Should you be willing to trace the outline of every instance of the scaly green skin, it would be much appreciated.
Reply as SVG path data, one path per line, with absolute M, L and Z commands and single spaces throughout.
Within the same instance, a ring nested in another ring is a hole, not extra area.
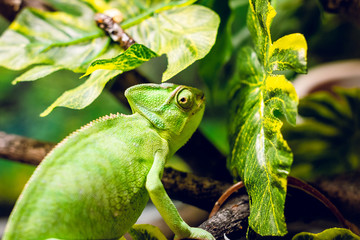
M 3 240 L 81 239 L 118 239 L 130 229 L 140 215 L 150 197 L 164 219 L 178 238 L 214 239 L 210 233 L 198 228 L 191 228 L 182 220 L 163 187 L 161 179 L 165 163 L 190 137 L 199 125 L 204 111 L 204 102 L 203 93 L 197 89 L 169 84 L 144 84 L 129 88 L 125 94 L 134 113 L 128 116 L 120 114 L 107 116 L 90 123 L 63 140 L 43 161 L 30 179 L 15 206 L 8 223 Z

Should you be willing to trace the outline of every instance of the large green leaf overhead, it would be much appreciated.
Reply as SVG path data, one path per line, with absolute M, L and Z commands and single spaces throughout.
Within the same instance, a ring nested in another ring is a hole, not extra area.
M 102 74 L 100 80 L 92 79 L 84 82 L 85 86 L 79 87 L 69 91 L 58 99 L 46 113 L 55 107 L 62 106 L 79 109 L 84 107 L 91 103 L 103 91 L 98 86 L 103 86 L 116 75 L 135 68 L 154 57 L 164 54 L 168 56 L 168 68 L 163 75 L 162 82 L 167 80 L 190 65 L 190 64 L 206 55 L 214 44 L 219 23 L 219 17 L 211 10 L 202 6 L 192 5 L 195 1 L 191 0 L 172 1 L 168 0 L 147 1 L 143 0 L 135 1 L 116 0 L 112 1 L 96 0 L 73 1 L 57 0 L 46 0 L 59 11 L 48 12 L 32 9 L 24 9 L 0 38 L 0 65 L 11 69 L 19 70 L 31 67 L 26 72 L 13 82 L 33 81 L 50 74 L 61 69 L 68 69 L 75 72 L 91 74 L 94 70 L 105 69 L 114 73 Z M 94 14 L 98 11 L 103 11 L 115 6 L 124 16 L 124 21 L 120 24 L 128 34 L 132 35 L 136 42 L 143 45 L 129 49 L 125 52 L 100 29 L 95 25 Z M 85 88 L 90 91 L 81 91 Z M 129 55 L 132 59 L 128 60 Z
M 307 46 L 304 37 L 300 34 L 294 34 L 288 35 L 274 42 L 271 42 L 270 25 L 276 12 L 267 0 L 250 0 L 247 22 L 255 46 L 254 50 L 249 47 L 245 47 L 239 52 L 237 70 L 232 82 L 230 98 L 230 142 L 232 150 L 227 162 L 229 170 L 236 177 L 240 177 L 244 182 L 250 198 L 250 207 L 249 226 L 261 235 L 283 235 L 287 233 L 284 215 L 284 207 L 287 184 L 287 179 L 292 161 L 291 149 L 283 138 L 280 131 L 283 124 L 281 119 L 285 118 L 290 124 L 295 124 L 297 111 L 298 97 L 292 84 L 283 76 L 274 72 L 290 69 L 300 72 L 306 72 L 306 56 Z
M 85 75 L 89 75 L 96 70 L 102 69 L 113 70 L 128 71 L 135 68 L 145 62 L 153 58 L 158 56 L 157 54 L 149 49 L 143 45 L 135 43 L 129 47 L 126 51 L 119 55 L 113 58 L 107 59 L 101 59 L 93 61 L 86 71 Z
M 34 64 L 43 64 L 59 66 L 78 72 L 82 72 L 86 70 L 88 64 L 105 50 L 109 45 L 109 40 L 101 30 L 96 25 L 93 19 L 93 11 L 85 4 L 75 1 L 70 1 L 69 6 L 79 13 L 74 15 L 63 12 L 46 12 L 34 9 L 25 9 L 18 15 L 16 19 L 3 34 L 0 39 L 0 65 L 11 69 L 18 70 L 23 69 Z
M 166 81 L 191 64 L 195 61 L 202 58 L 208 53 L 215 42 L 219 21 L 218 16 L 211 10 L 205 7 L 197 5 L 190 5 L 192 6 L 171 9 L 167 11 L 159 13 L 132 27 L 128 29 L 129 34 L 140 43 L 148 47 L 160 55 L 166 53 L 168 60 L 168 67 L 163 76 L 162 81 Z

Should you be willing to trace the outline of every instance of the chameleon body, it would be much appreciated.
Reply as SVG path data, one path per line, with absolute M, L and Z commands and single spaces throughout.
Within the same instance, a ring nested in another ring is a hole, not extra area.
M 204 94 L 198 89 L 170 84 L 144 84 L 128 88 L 125 94 L 133 111 L 132 115 L 117 114 L 104 117 L 92 122 L 73 133 L 56 146 L 44 159 L 27 183 L 12 212 L 5 230 L 4 240 L 81 239 L 118 239 L 126 233 L 136 221 L 150 198 L 177 238 L 214 239 L 212 235 L 204 230 L 190 227 L 182 220 L 163 187 L 161 179 L 165 163 L 191 136 L 200 123 L 204 110 Z

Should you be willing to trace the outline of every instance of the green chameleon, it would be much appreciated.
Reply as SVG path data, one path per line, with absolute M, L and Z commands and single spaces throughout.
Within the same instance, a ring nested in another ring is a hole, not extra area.
M 200 123 L 204 110 L 204 95 L 199 89 L 171 84 L 144 84 L 134 86 L 126 90 L 125 94 L 133 111 L 132 115 L 117 114 L 103 117 L 90 123 L 68 136 L 49 153 L 35 171 L 18 200 L 10 217 L 3 240 L 82 239 L 118 239 L 126 233 L 137 220 L 150 198 L 170 228 L 175 234 L 175 238 L 214 239 L 213 235 L 202 229 L 189 227 L 182 219 L 164 189 L 161 180 L 165 163 L 177 150 L 187 142 Z

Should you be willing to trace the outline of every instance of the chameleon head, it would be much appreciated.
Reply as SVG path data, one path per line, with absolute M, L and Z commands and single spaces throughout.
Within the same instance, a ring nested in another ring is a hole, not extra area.
M 136 85 L 126 90 L 125 95 L 129 102 L 133 113 L 139 113 L 148 119 L 158 131 L 169 143 L 171 151 L 174 152 L 179 148 L 186 143 L 201 122 L 205 107 L 205 98 L 203 92 L 195 88 L 185 86 L 166 83 L 161 84 L 144 84 Z

